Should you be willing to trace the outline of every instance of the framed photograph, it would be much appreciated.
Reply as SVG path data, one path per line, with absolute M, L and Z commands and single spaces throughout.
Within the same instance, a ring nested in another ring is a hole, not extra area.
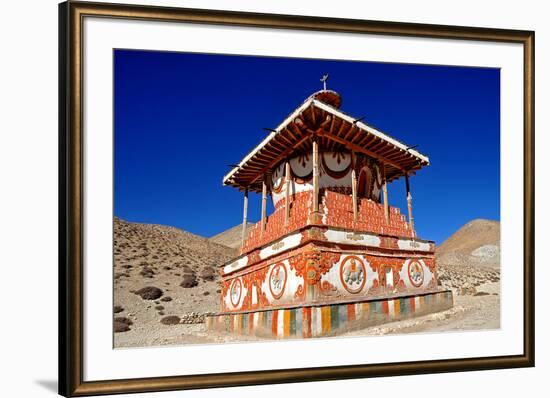
M 155 391 L 534 366 L 534 32 L 526 31 L 110 4 L 68 2 L 59 5 L 59 119 L 60 123 L 59 393 L 68 396 Z

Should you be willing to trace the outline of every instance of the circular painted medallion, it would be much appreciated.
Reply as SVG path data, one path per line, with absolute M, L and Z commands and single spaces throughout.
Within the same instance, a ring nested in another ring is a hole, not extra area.
M 275 299 L 279 299 L 283 295 L 286 284 L 287 276 L 287 271 L 285 265 L 282 263 L 277 263 L 272 269 L 270 273 L 269 280 L 269 287 L 272 295 Z
M 409 279 L 412 285 L 416 287 L 420 287 L 423 283 L 424 279 L 424 271 L 422 266 L 420 262 L 416 260 L 412 260 L 414 261 L 410 261 L 408 267 L 408 271 Z
M 239 304 L 241 296 L 242 290 L 242 284 L 240 279 L 235 279 L 232 284 L 230 290 L 230 297 L 232 305 L 235 307 Z
M 363 288 L 365 284 L 366 278 L 366 270 L 365 266 L 363 262 L 359 257 L 355 256 L 347 256 L 342 262 L 340 268 L 340 276 L 341 282 L 345 289 L 349 292 L 354 294 L 360 292 Z

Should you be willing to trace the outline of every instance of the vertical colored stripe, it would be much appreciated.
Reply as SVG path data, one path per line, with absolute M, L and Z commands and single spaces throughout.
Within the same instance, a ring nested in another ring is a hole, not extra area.
M 267 311 L 267 313 L 265 315 L 265 321 L 264 330 L 271 333 L 272 336 L 273 334 L 272 329 L 272 325 L 273 311 Z
M 415 298 L 410 296 L 409 301 L 410 312 L 413 313 L 415 312 Z
M 255 324 L 254 317 L 255 313 L 250 313 L 248 317 L 248 326 L 249 332 L 253 332 Z
M 382 309 L 382 313 L 387 314 L 389 314 L 389 307 L 388 300 L 385 300 L 381 302 Z M 377 303 L 379 303 L 378 301 Z
M 339 329 L 343 328 L 347 328 L 346 327 L 348 323 L 348 309 L 349 305 L 344 304 L 342 305 L 336 306 L 339 310 L 339 314 L 338 327 Z
M 291 336 L 295 336 L 296 334 L 296 309 L 292 309 L 290 310 L 289 311 L 289 335 Z
M 356 319 L 360 319 L 362 318 L 363 308 L 363 303 L 356 303 L 358 304 L 354 304 L 355 312 Z
M 401 311 L 400 306 L 400 299 L 395 299 L 391 301 L 395 302 L 394 303 L 394 316 L 398 317 Z
M 294 333 L 294 335 L 298 337 L 302 337 L 303 333 L 302 330 L 303 324 L 302 320 L 303 312 L 301 308 L 296 308 L 294 311 L 294 315 L 296 319 L 295 318 L 294 323 L 296 326 Z
M 326 306 L 322 307 L 321 308 L 322 328 L 322 334 L 328 334 L 330 331 L 331 320 L 331 316 L 330 307 Z
M 371 313 L 371 305 L 373 305 L 369 302 L 365 302 L 365 303 L 360 304 L 362 309 L 362 319 L 368 319 Z
M 311 327 L 312 322 L 311 315 L 312 311 L 311 307 L 307 307 L 303 308 L 303 332 L 302 336 L 306 338 L 310 338 L 312 336 Z
M 316 316 L 315 325 L 315 331 L 314 336 L 318 336 L 322 335 L 323 329 L 323 318 L 322 307 L 316 307 L 315 310 L 315 318 Z
M 351 322 L 355 321 L 356 317 L 355 316 L 355 304 L 348 304 L 347 307 L 347 318 L 349 322 Z
M 406 315 L 410 314 L 409 302 L 408 298 L 401 298 L 400 301 L 400 307 L 401 313 L 404 315 Z
M 395 300 L 388 300 L 384 301 L 387 302 L 388 306 L 388 313 L 391 318 L 393 318 L 395 315 Z
M 339 328 L 340 320 L 340 316 L 339 305 L 333 305 L 329 307 L 330 309 L 331 327 L 331 331 L 335 331 Z
M 290 335 L 290 327 L 291 319 L 290 312 L 291 314 L 292 310 L 284 310 L 284 314 L 283 319 L 284 319 L 283 330 L 283 336 L 285 337 L 289 337 Z
M 272 334 L 275 338 L 277 336 L 277 332 L 278 316 L 278 311 L 276 310 L 275 309 L 272 313 L 272 327 L 271 325 Z
M 278 313 L 277 318 L 277 336 L 279 337 L 283 337 L 284 335 L 284 314 L 285 310 L 277 310 Z

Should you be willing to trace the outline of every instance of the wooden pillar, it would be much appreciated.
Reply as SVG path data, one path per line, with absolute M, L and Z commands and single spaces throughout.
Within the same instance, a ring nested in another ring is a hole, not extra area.
M 291 182 L 290 163 L 286 161 L 285 170 L 285 207 L 286 205 L 285 212 L 285 226 L 288 226 L 289 222 L 290 214 L 290 196 Z
M 409 227 L 412 233 L 413 230 L 414 232 L 414 226 L 412 212 L 412 196 L 410 190 L 409 176 L 408 173 L 405 175 L 406 179 L 406 183 L 407 201 L 408 211 L 409 223 Z
M 356 153 L 352 152 L 352 160 L 351 158 L 352 165 L 351 178 L 352 196 L 352 200 L 354 216 L 354 221 L 358 221 L 358 213 L 357 192 L 357 182 L 355 166 L 355 154 Z
M 264 229 L 265 231 L 266 225 L 266 208 L 267 190 L 267 186 L 265 176 L 262 182 L 262 194 L 261 215 L 261 228 L 260 235 L 262 238 L 263 234 Z
M 241 244 L 241 250 L 243 249 L 246 237 L 247 221 L 248 200 L 248 188 L 245 188 L 244 192 L 243 213 L 242 229 Z
M 384 212 L 386 221 L 389 225 L 390 220 L 389 209 L 388 195 L 387 188 L 387 183 L 384 163 L 382 163 L 381 171 L 382 175 L 383 186 L 384 206 Z
M 312 212 L 317 213 L 319 212 L 319 154 L 318 143 L 316 138 L 314 138 L 313 143 L 313 152 L 312 156 L 313 160 L 313 193 L 312 208 Z

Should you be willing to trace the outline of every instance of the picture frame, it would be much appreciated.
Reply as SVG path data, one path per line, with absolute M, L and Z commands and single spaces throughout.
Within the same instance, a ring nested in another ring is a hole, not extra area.
M 277 15 L 161 7 L 75 2 L 71 1 L 59 4 L 59 342 L 59 393 L 65 396 L 76 396 L 238 386 L 388 376 L 510 368 L 531 367 L 535 364 L 535 336 L 534 201 L 534 78 L 535 32 L 527 31 L 341 19 L 286 15 Z M 523 354 L 516 355 L 394 362 L 389 363 L 299 368 L 119 379 L 87 380 L 83 378 L 86 352 L 83 347 L 84 279 L 86 237 L 84 233 L 85 210 L 83 174 L 85 139 L 83 105 L 84 98 L 83 39 L 85 33 L 83 26 L 85 18 L 106 18 L 114 20 L 153 21 L 160 23 L 194 23 L 204 25 L 245 27 L 372 35 L 520 44 L 523 49 L 523 218 Z

